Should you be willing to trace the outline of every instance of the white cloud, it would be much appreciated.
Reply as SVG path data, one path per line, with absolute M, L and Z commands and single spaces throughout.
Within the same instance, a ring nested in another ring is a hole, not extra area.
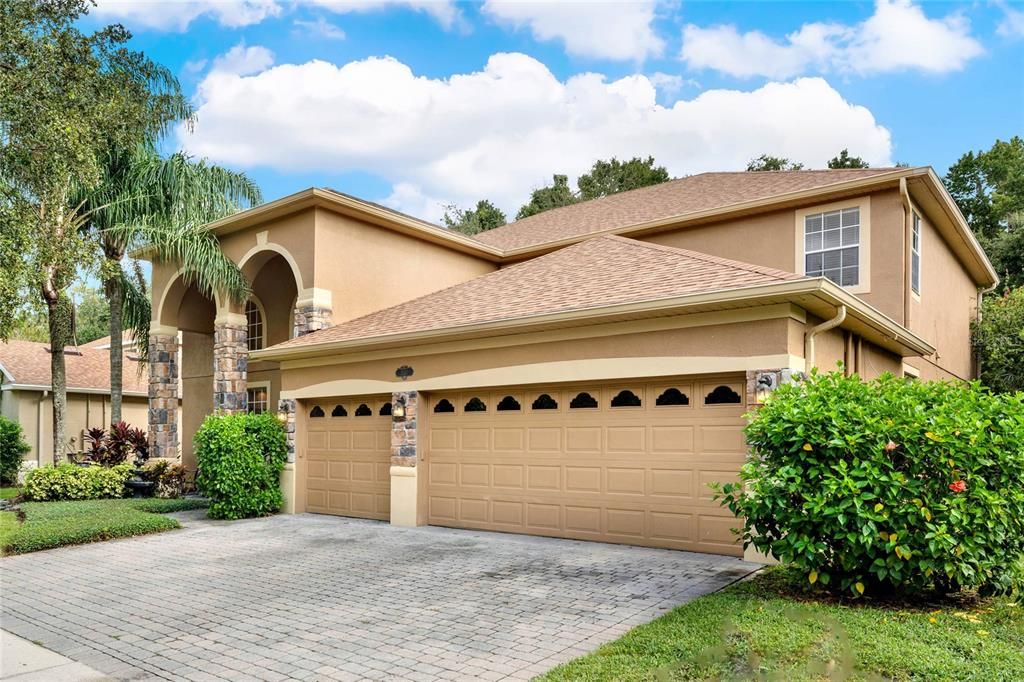
M 245 76 L 263 71 L 273 64 L 273 53 L 267 48 L 260 46 L 245 47 L 244 42 L 233 47 L 226 53 L 216 58 L 213 62 L 212 71 L 237 76 Z
M 453 0 L 297 0 L 304 3 L 315 5 L 339 14 L 358 12 L 366 12 L 398 7 L 426 13 L 432 17 L 445 28 L 453 28 L 461 19 L 461 14 Z
M 655 72 L 647 76 L 648 80 L 660 91 L 666 96 L 672 96 L 676 95 L 685 87 L 701 88 L 700 83 L 692 79 L 685 79 L 681 76 L 677 74 L 669 74 L 662 72 Z
M 742 169 L 749 159 L 770 151 L 819 168 L 839 150 L 847 146 L 875 166 L 891 163 L 891 137 L 867 109 L 848 102 L 822 78 L 807 78 L 788 83 L 771 83 L 752 91 L 712 90 L 665 107 L 656 103 L 656 87 L 647 76 L 637 75 L 610 81 L 601 74 L 583 73 L 561 81 L 543 63 L 523 54 L 494 54 L 481 71 L 438 79 L 419 76 L 395 58 L 371 58 L 338 66 L 324 61 L 278 65 L 247 76 L 214 68 L 197 87 L 198 122 L 194 134 L 182 133 L 180 142 L 190 153 L 240 167 L 270 167 L 285 171 L 337 173 L 354 170 L 373 173 L 392 183 L 389 205 L 426 218 L 437 219 L 443 204 L 469 205 L 487 197 L 512 214 L 534 188 L 550 181 L 551 173 L 564 172 L 575 178 L 599 158 L 652 155 L 675 176 L 709 170 Z
M 1003 18 L 997 28 L 997 32 L 999 35 L 1011 38 L 1019 38 L 1024 37 L 1024 10 L 1015 9 L 1005 2 L 996 3 L 1002 10 L 1004 14 Z
M 241 27 L 259 23 L 268 18 L 279 16 L 282 10 L 282 5 L 275 0 L 100 0 L 90 13 L 104 20 L 124 22 L 130 28 L 140 28 L 170 31 L 184 31 L 195 20 L 201 17 L 209 17 L 226 27 Z
M 865 74 L 912 70 L 934 73 L 943 73 L 962 69 L 967 62 L 983 53 L 982 45 L 971 36 L 969 23 L 961 13 L 954 12 L 941 18 L 930 18 L 910 0 L 878 0 L 874 14 L 860 24 L 807 23 L 780 42 L 759 31 L 740 33 L 734 25 L 702 27 L 691 24 L 684 27 L 681 57 L 693 69 L 708 68 L 739 77 L 764 76 L 771 78 L 788 78 L 813 71 Z
M 452 28 L 462 17 L 453 0 L 98 0 L 98 6 L 92 10 L 92 14 L 105 20 L 124 22 L 128 27 L 172 31 L 184 31 L 194 21 L 202 17 L 211 18 L 223 26 L 236 28 L 257 24 L 269 18 L 280 16 L 284 10 L 303 5 L 312 5 L 324 8 L 334 13 L 365 12 L 395 7 L 401 7 L 427 13 L 446 28 Z
M 345 39 L 346 35 L 343 29 L 321 17 L 318 17 L 314 20 L 305 20 L 297 19 L 293 21 L 293 25 L 302 32 L 317 37 L 324 38 L 330 40 L 341 40 Z
M 608 1 L 588 3 L 566 2 L 535 2 L 520 0 L 487 0 L 481 11 L 502 23 L 518 27 L 528 27 L 535 39 L 542 41 L 559 40 L 563 42 L 568 53 L 579 56 L 623 60 L 642 61 L 647 57 L 661 55 L 665 43 L 656 35 L 652 25 L 655 15 L 655 0 Z

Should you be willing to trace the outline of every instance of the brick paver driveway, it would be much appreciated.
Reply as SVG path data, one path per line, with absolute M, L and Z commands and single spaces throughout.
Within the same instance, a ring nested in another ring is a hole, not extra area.
M 691 553 L 438 528 L 400 529 L 383 523 L 304 514 L 230 523 L 190 520 L 186 529 L 150 536 L 0 559 L 2 587 L 1 627 L 118 678 L 211 680 L 524 679 L 586 652 L 682 602 L 729 584 L 757 567 L 736 559 Z

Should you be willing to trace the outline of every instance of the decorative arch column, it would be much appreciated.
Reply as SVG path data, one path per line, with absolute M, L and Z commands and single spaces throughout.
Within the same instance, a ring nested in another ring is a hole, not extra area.
M 245 412 L 247 408 L 247 377 L 248 365 L 247 320 L 239 306 L 229 305 L 219 309 L 214 322 L 213 376 L 214 384 L 213 406 L 215 411 L 228 413 Z
M 179 380 L 178 357 L 179 345 L 177 328 L 153 323 L 150 328 L 149 347 L 148 423 L 147 428 L 150 457 L 163 458 L 176 458 L 178 453 L 178 407 L 179 399 L 178 390 Z

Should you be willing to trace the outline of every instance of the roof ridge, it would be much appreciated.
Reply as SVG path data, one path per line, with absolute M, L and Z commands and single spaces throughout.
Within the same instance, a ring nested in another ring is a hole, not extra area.
M 638 240 L 617 235 L 605 235 L 598 238 L 607 238 L 632 243 L 637 246 L 654 250 L 671 252 L 706 262 L 710 262 L 733 267 L 756 273 L 774 277 L 778 279 L 787 279 L 798 275 L 786 271 L 718 256 L 688 249 Z

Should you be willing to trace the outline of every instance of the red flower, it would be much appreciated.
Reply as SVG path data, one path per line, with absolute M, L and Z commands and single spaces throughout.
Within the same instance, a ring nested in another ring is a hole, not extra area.
M 955 493 L 962 493 L 967 489 L 967 485 L 965 481 L 961 480 L 957 480 L 950 484 L 949 487 L 950 490 Z
M 896 443 L 891 440 L 890 439 L 884 448 L 887 453 L 890 453 L 894 451 L 899 447 Z

